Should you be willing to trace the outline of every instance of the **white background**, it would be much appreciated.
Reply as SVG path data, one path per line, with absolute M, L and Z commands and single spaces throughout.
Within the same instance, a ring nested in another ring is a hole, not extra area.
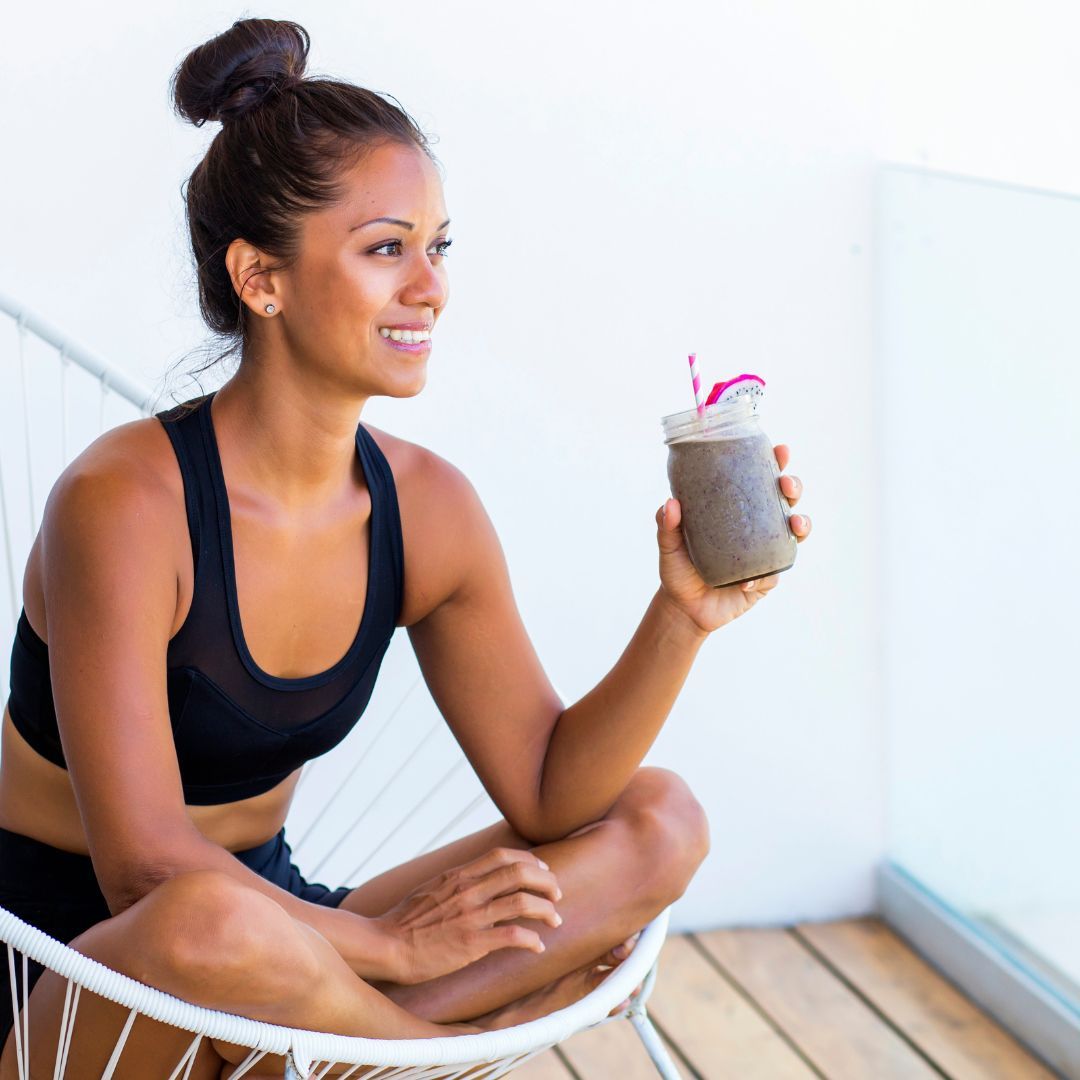
M 872 870 L 886 850 L 886 770 L 877 556 L 882 544 L 872 389 L 872 204 L 875 163 L 885 159 L 1067 190 L 1080 191 L 1080 134 L 1071 105 L 1080 98 L 1080 12 L 1067 3 L 866 2 L 608 3 L 360 5 L 302 2 L 247 9 L 195 1 L 166 8 L 133 3 L 20 5 L 7 14 L 0 80 L 0 286 L 148 384 L 201 342 L 179 187 L 218 128 L 193 129 L 169 113 L 167 78 L 187 51 L 244 15 L 295 18 L 312 33 L 311 74 L 337 74 L 394 95 L 438 141 L 455 244 L 449 259 L 452 299 L 438 328 L 427 387 L 416 399 L 371 401 L 364 419 L 432 448 L 461 467 L 480 491 L 504 543 L 522 616 L 552 679 L 569 703 L 594 686 L 623 650 L 657 585 L 654 513 L 668 492 L 658 417 L 692 405 L 685 354 L 697 351 L 706 383 L 752 370 L 770 383 L 762 423 L 775 442 L 789 442 L 816 531 L 774 593 L 746 617 L 710 638 L 647 762 L 679 770 L 708 808 L 713 852 L 674 913 L 674 928 L 781 922 L 867 911 L 873 903 Z

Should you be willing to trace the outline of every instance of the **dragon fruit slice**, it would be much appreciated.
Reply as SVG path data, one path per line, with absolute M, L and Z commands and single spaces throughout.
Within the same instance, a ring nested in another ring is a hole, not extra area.
M 765 381 L 757 375 L 745 373 L 723 382 L 719 382 L 714 385 L 705 402 L 706 406 L 711 405 L 719 401 L 727 401 L 737 397 L 750 396 L 754 411 L 764 394 Z

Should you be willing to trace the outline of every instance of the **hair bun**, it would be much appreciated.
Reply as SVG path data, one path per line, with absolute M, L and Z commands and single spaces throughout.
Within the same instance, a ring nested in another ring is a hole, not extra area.
M 209 119 L 227 123 L 256 107 L 275 92 L 288 88 L 301 81 L 306 65 L 310 39 L 305 29 L 294 21 L 250 18 L 236 21 L 229 29 L 192 50 L 173 74 L 172 94 L 176 112 L 199 127 Z

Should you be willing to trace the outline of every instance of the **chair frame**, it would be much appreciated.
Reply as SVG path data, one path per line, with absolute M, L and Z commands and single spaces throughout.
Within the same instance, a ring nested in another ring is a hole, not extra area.
M 250 1048 L 251 1052 L 229 1077 L 238 1080 L 269 1053 L 287 1056 L 286 1076 L 320 1080 L 333 1065 L 383 1066 L 377 1077 L 454 1077 L 488 1064 L 484 1079 L 500 1076 L 578 1032 L 625 1017 L 631 1020 L 664 1080 L 678 1080 L 679 1075 L 651 1023 L 645 1007 L 656 978 L 658 954 L 666 938 L 669 908 L 646 925 L 632 953 L 594 990 L 574 1004 L 525 1024 L 481 1034 L 406 1040 L 371 1039 L 286 1027 L 199 1006 L 147 985 L 82 954 L 0 907 L 0 941 L 5 942 L 15 1024 L 13 1030 L 20 1080 L 29 1075 L 29 1014 L 26 991 L 27 957 L 67 979 L 64 1010 L 58 1036 L 55 1075 L 62 1078 L 81 993 L 84 988 L 130 1011 L 101 1080 L 111 1079 L 135 1019 L 139 1014 L 194 1034 L 168 1080 L 186 1080 L 203 1038 L 224 1040 Z M 22 955 L 23 1001 L 16 999 L 16 952 Z M 607 1014 L 629 996 L 631 1006 L 612 1017 Z M 631 993 L 639 982 L 643 989 L 635 996 Z

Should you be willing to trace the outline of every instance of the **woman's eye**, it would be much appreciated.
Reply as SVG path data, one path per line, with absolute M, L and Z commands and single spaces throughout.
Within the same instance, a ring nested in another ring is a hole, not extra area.
M 443 241 L 437 242 L 435 246 L 438 250 L 439 255 L 444 257 L 448 254 L 448 250 L 453 242 L 452 238 Z M 374 249 L 371 253 L 377 253 L 392 247 L 401 247 L 402 240 L 392 240 Z

